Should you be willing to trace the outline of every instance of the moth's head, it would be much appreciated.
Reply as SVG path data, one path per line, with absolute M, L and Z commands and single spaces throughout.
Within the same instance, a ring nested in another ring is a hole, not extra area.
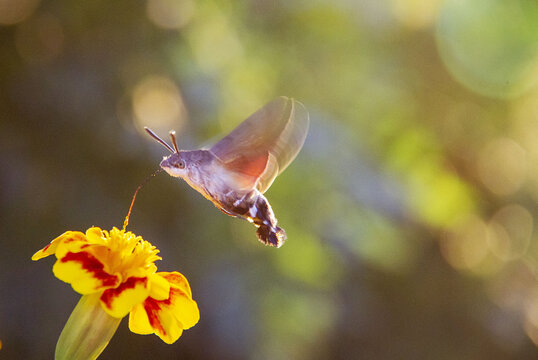
M 175 135 L 175 131 L 170 131 L 170 135 L 173 146 L 173 148 L 167 143 L 163 140 L 151 130 L 149 128 L 145 127 L 146 132 L 167 149 L 172 153 L 170 156 L 164 157 L 159 166 L 164 170 L 170 175 L 174 177 L 186 177 L 186 170 L 187 166 L 185 157 L 183 154 L 184 152 L 178 149 L 177 143 Z
M 186 176 L 187 172 L 187 162 L 181 151 L 179 151 L 168 156 L 164 157 L 159 166 L 164 170 L 170 175 L 174 177 L 182 177 Z

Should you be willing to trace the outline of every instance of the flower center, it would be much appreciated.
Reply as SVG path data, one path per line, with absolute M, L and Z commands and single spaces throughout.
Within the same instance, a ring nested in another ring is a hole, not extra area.
M 157 270 L 154 262 L 162 258 L 156 254 L 160 251 L 148 242 L 130 232 L 118 229 L 114 227 L 110 232 L 103 231 L 106 247 L 97 249 L 96 254 L 106 265 L 111 273 L 120 273 L 124 280 L 133 276 L 143 276 L 149 273 L 153 273 Z

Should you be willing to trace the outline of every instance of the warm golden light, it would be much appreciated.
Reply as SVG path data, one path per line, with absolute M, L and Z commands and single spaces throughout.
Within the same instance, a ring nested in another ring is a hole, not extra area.
M 524 324 L 524 326 L 525 332 L 530 339 L 534 344 L 538 346 L 538 327 L 534 325 L 527 321 Z
M 530 298 L 525 305 L 525 316 L 527 320 L 528 321 L 535 327 L 538 329 L 538 289 L 534 291 L 534 292 Z
M 179 29 L 187 25 L 190 20 L 193 16 L 195 10 L 195 6 L 193 0 L 148 0 L 146 10 L 148 18 L 157 26 L 166 29 Z
M 454 268 L 461 269 L 472 269 L 478 266 L 484 260 L 488 253 L 487 240 L 487 225 L 480 218 L 475 215 L 470 215 L 464 218 L 446 234 L 441 244 L 442 252 L 445 258 Z
M 15 36 L 16 47 L 19 54 L 26 62 L 31 64 L 36 63 L 43 63 L 52 61 L 62 52 L 64 43 L 64 33 L 62 25 L 56 17 L 48 14 L 43 14 L 32 18 L 18 26 Z
M 524 328 L 527 335 L 532 341 L 536 345 L 538 346 L 538 290 L 535 289 L 533 293 L 531 293 L 524 306 L 524 314 L 525 318 L 524 323 Z
M 121 225 L 134 189 L 146 183 L 140 203 L 132 209 L 133 231 L 145 234 L 167 252 L 162 271 L 183 264 L 206 311 L 204 325 L 172 348 L 157 341 L 128 339 L 124 323 L 121 337 L 103 356 L 111 359 L 166 358 L 181 354 L 203 360 L 219 357 L 265 359 L 364 358 L 457 359 L 533 359 L 538 341 L 538 0 L 435 0 L 245 1 L 195 0 L 89 1 L 0 0 L 0 145 L 3 161 L 0 170 L 0 222 L 4 247 L 0 260 L 1 308 L 8 310 L 0 325 L 0 359 L 52 357 L 51 349 L 74 302 L 59 294 L 39 262 L 26 269 L 30 247 L 43 247 L 43 240 L 64 226 Z M 284 167 L 304 137 L 305 111 L 294 100 L 256 116 L 219 146 L 214 146 L 260 108 L 281 95 L 301 102 L 310 116 L 304 146 L 289 167 Z M 132 312 L 135 331 L 152 333 L 141 301 Z M 106 302 L 115 308 L 148 290 L 137 281 L 123 286 L 133 294 Z M 162 162 L 175 148 L 158 142 L 158 137 L 181 150 L 214 150 L 180 154 Z M 281 245 L 282 233 L 276 227 L 286 229 L 288 241 L 278 250 L 258 242 Z M 162 289 L 160 281 L 151 278 L 150 291 Z M 228 216 L 243 212 L 247 221 Z M 64 268 L 66 276 L 81 273 Z M 60 260 L 51 254 L 50 264 Z
M 158 76 L 148 76 L 138 83 L 134 90 L 132 98 L 132 106 L 136 123 L 141 130 L 145 125 L 160 133 L 166 133 L 172 129 L 180 131 L 186 120 L 187 114 L 179 88 L 169 78 Z
M 538 130 L 538 89 L 524 97 L 519 99 L 512 104 L 512 122 L 514 137 L 526 151 L 527 157 L 528 172 L 527 179 L 525 186 L 529 191 L 534 200 L 538 203 L 538 142 L 537 138 Z
M 441 0 L 431 0 L 427 1 L 417 0 L 392 0 L 392 9 L 396 18 L 407 27 L 414 29 L 421 29 L 432 25 L 436 18 L 441 4 Z
M 517 204 L 512 204 L 502 208 L 496 212 L 489 223 L 488 230 L 488 244 L 491 251 L 502 260 L 508 261 L 523 256 L 526 252 L 530 243 L 533 230 L 533 217 L 527 209 Z
M 35 10 L 39 4 L 40 0 L 0 0 L 0 25 L 13 25 L 18 23 L 24 20 L 30 16 Z
M 204 11 L 203 16 L 198 17 L 198 22 L 193 23 L 189 28 L 189 32 L 188 39 L 193 51 L 197 63 L 204 71 L 211 72 L 217 71 L 234 63 L 234 61 L 238 60 L 243 52 L 243 47 L 232 25 L 217 6 L 208 4 Z
M 538 129 L 538 89 L 512 103 L 512 113 L 511 117 L 514 135 L 516 140 L 521 144 L 530 155 L 537 159 L 538 159 L 538 143 L 537 139 Z M 538 167 L 538 162 L 530 162 L 531 165 Z
M 519 190 L 526 179 L 527 173 L 527 165 L 526 152 L 518 143 L 511 139 L 507 138 L 498 138 L 489 142 L 482 149 L 478 157 L 477 169 L 480 179 L 489 190 L 498 195 L 509 195 Z

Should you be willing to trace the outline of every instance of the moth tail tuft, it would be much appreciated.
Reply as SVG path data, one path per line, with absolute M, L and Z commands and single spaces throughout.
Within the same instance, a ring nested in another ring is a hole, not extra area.
M 285 231 L 279 227 L 274 228 L 266 225 L 262 225 L 258 227 L 256 234 L 259 240 L 266 245 L 273 246 L 278 248 L 283 245 L 284 242 L 287 238 Z

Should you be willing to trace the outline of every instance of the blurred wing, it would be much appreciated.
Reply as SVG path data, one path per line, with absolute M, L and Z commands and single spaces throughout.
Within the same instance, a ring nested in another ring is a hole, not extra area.
M 241 187 L 255 187 L 262 193 L 268 189 L 277 175 L 284 171 L 297 155 L 304 143 L 309 125 L 309 116 L 304 106 L 298 101 L 285 97 L 278 97 L 253 114 L 239 125 L 229 134 L 210 148 L 211 152 L 222 161 L 224 167 L 228 170 L 235 173 Z

